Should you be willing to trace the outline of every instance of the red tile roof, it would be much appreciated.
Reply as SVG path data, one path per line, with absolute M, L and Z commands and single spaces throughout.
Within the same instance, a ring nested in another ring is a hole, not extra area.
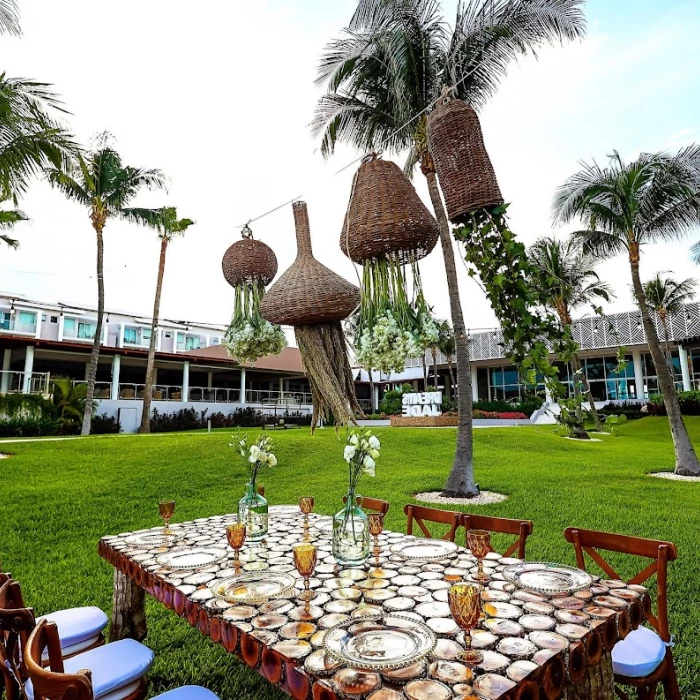
M 229 356 L 225 347 L 221 345 L 217 345 L 187 352 L 189 356 L 205 358 L 218 361 L 227 361 L 234 364 L 257 369 L 272 370 L 288 372 L 304 373 L 300 352 L 298 348 L 294 347 L 287 347 L 278 355 L 264 357 L 253 363 L 240 363 Z

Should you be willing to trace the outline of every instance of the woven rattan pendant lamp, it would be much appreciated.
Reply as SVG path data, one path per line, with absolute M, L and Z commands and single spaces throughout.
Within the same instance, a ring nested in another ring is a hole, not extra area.
M 222 260 L 222 268 L 225 279 L 235 289 L 235 301 L 233 317 L 225 335 L 224 344 L 231 356 L 242 362 L 253 362 L 266 355 L 277 354 L 286 346 L 286 337 L 280 327 L 270 323 L 261 316 L 259 307 L 267 286 L 276 275 L 278 267 L 276 256 L 270 247 L 260 241 L 255 240 L 249 227 L 245 226 L 241 233 L 242 239 L 232 244 L 225 253 Z
M 321 418 L 328 418 L 332 412 L 337 426 L 353 422 L 362 413 L 355 396 L 353 376 L 350 368 L 347 347 L 340 321 L 348 317 L 359 304 L 359 289 L 320 263 L 312 254 L 308 213 L 306 203 L 298 201 L 293 204 L 298 253 L 294 262 L 269 289 L 260 307 L 262 315 L 272 323 L 293 326 L 305 371 L 311 387 L 313 405 L 312 430 Z
M 373 154 L 364 159 L 356 175 L 340 241 L 341 249 L 350 259 L 359 264 L 367 260 L 389 257 L 398 258 L 402 264 L 421 259 L 430 253 L 436 245 L 439 235 L 437 223 L 420 198 L 411 183 L 394 162 L 382 160 Z
M 478 116 L 472 107 L 463 101 L 454 98 L 446 91 L 428 118 L 427 126 L 429 147 L 444 196 L 449 219 L 456 224 L 464 223 L 470 212 L 480 209 L 491 209 L 504 203 L 491 161 L 485 146 Z

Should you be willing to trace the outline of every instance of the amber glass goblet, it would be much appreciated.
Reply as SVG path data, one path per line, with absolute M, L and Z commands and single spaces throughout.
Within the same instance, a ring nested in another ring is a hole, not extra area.
M 452 586 L 448 591 L 448 600 L 452 616 L 459 627 L 464 631 L 465 650 L 457 657 L 467 665 L 477 665 L 483 661 L 483 654 L 479 651 L 472 648 L 471 631 L 477 627 L 480 619 L 482 603 L 481 598 L 481 587 L 468 584 L 460 583 Z
M 227 540 L 229 545 L 234 551 L 234 564 L 237 572 L 240 566 L 239 551 L 245 542 L 247 529 L 245 524 L 241 523 L 235 523 L 227 526 L 226 529 Z
M 169 535 L 170 533 L 170 529 L 169 525 L 175 511 L 175 500 L 171 501 L 163 501 L 159 502 L 159 513 L 164 522 L 164 534 Z
M 297 595 L 299 599 L 305 601 L 308 613 L 309 602 L 317 595 L 310 588 L 310 579 L 315 569 L 317 561 L 317 548 L 313 544 L 307 543 L 296 545 L 293 549 L 293 557 L 295 566 L 298 572 L 304 578 L 304 590 Z
M 309 541 L 309 514 L 313 512 L 315 501 L 313 496 L 303 496 L 299 498 L 299 506 L 301 511 L 304 516 L 304 540 Z
M 368 516 L 369 532 L 374 538 L 374 554 L 376 562 L 376 568 L 379 569 L 379 558 L 380 554 L 379 541 L 379 536 L 383 531 L 384 527 L 383 523 L 384 519 L 384 515 L 381 513 L 370 513 Z
M 471 577 L 475 580 L 482 582 L 491 580 L 489 575 L 483 571 L 483 560 L 491 550 L 490 539 L 490 533 L 485 530 L 472 529 L 467 532 L 467 544 L 470 551 L 478 561 L 478 572 Z

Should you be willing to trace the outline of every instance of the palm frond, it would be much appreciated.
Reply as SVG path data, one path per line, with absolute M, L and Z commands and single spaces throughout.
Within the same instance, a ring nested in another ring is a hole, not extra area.
M 19 20 L 19 10 L 15 0 L 0 0 L 0 34 L 9 34 L 17 36 L 21 34 L 21 30 Z
M 691 278 L 680 281 L 674 280 L 670 272 L 657 272 L 653 278 L 644 283 L 644 291 L 647 304 L 651 311 L 661 314 L 674 315 L 682 311 L 684 305 L 694 298 L 697 287 L 697 282 Z

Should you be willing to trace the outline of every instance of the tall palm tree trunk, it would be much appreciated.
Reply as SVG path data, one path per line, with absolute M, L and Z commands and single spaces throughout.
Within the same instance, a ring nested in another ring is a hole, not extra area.
M 98 295 L 98 306 L 96 326 L 88 371 L 88 380 L 81 435 L 89 435 L 91 430 L 91 423 L 93 412 L 94 395 L 97 369 L 99 360 L 104 312 L 104 279 L 103 260 L 104 256 L 103 235 L 103 230 L 106 219 L 104 215 L 93 211 L 91 217 L 96 234 L 97 244 L 97 273 Z
M 422 357 L 423 379 L 424 382 L 423 387 L 423 391 L 427 391 L 428 383 L 428 370 L 426 361 L 425 356 L 425 351 L 424 349 Z
M 454 378 L 452 366 L 452 359 L 449 353 L 446 357 L 447 361 L 449 378 L 449 385 L 447 393 L 448 398 L 452 399 L 452 388 L 454 385 Z
M 432 159 L 427 152 L 422 159 L 421 168 L 426 178 L 430 197 L 439 227 L 449 293 L 452 322 L 455 338 L 457 369 L 458 405 L 459 413 L 456 450 L 453 465 L 444 490 L 444 494 L 465 497 L 475 497 L 479 495 L 479 489 L 474 480 L 473 444 L 472 385 L 467 334 L 460 301 L 455 259 L 448 219 L 442 200 Z
M 596 429 L 598 432 L 602 432 L 602 425 L 600 417 L 596 407 L 594 398 L 588 381 L 584 371 L 581 374 L 581 380 L 584 395 L 590 406 L 591 413 L 593 417 Z M 575 373 L 583 369 L 578 353 L 574 353 L 572 360 L 572 365 Z
M 640 312 L 649 347 L 670 425 L 675 451 L 675 473 L 680 475 L 693 476 L 700 476 L 700 463 L 691 442 L 683 420 L 672 374 L 665 360 L 657 332 L 650 315 L 639 271 L 639 243 L 631 243 L 629 251 L 629 257 L 633 286 Z
M 433 348 L 432 350 L 433 368 L 434 380 L 434 384 L 436 391 L 438 388 L 438 364 L 437 359 L 438 353 L 436 348 Z
M 156 288 L 151 329 L 151 335 L 150 340 L 145 383 L 142 415 L 139 433 L 150 433 L 150 418 L 152 397 L 152 393 L 156 346 L 156 332 L 158 324 L 162 285 L 166 260 L 166 254 L 168 242 L 168 238 L 164 236 L 161 240 L 161 246 Z

